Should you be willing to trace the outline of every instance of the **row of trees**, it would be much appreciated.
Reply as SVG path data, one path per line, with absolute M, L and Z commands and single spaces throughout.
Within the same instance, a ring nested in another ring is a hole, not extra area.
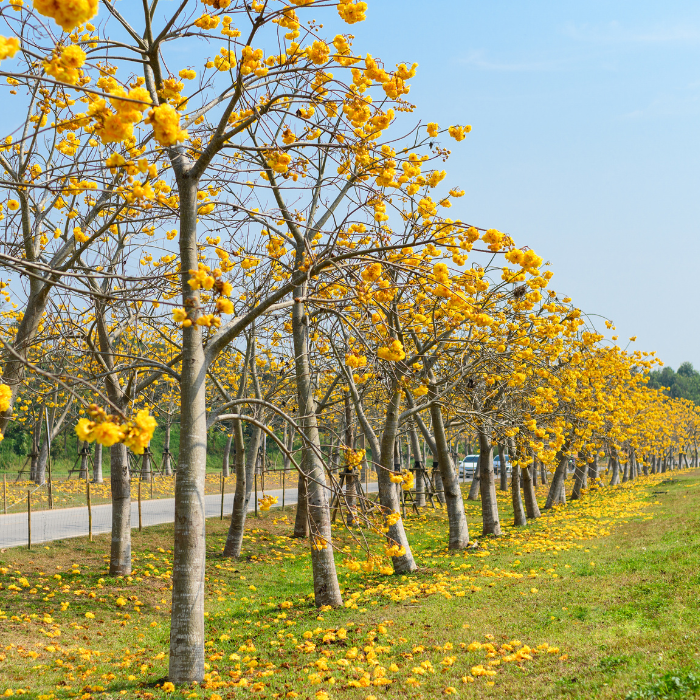
M 483 230 L 445 215 L 463 194 L 442 169 L 452 142 L 464 140 L 471 127 L 413 124 L 407 95 L 417 67 L 355 54 L 347 27 L 365 19 L 366 2 L 183 1 L 175 8 L 39 0 L 0 8 L 8 37 L 0 40 L 0 56 L 20 126 L 1 145 L 4 235 L 0 263 L 6 270 L 0 430 L 30 414 L 50 438 L 78 411 L 78 436 L 110 449 L 113 519 L 110 574 L 130 573 L 130 496 L 128 451 L 143 452 L 158 421 L 166 429 L 179 420 L 169 680 L 180 684 L 204 676 L 204 484 L 208 430 L 221 423 L 231 435 L 236 494 L 225 555 L 239 556 L 258 445 L 265 434 L 299 473 L 300 500 L 294 534 L 309 538 L 316 605 L 342 605 L 333 549 L 330 497 L 338 497 L 347 524 L 383 533 L 392 571 L 404 573 L 416 568 L 400 515 L 400 488 L 444 493 L 450 549 L 465 548 L 470 535 L 449 441 L 466 433 L 479 442 L 481 460 L 472 490 L 481 496 L 484 535 L 500 534 L 493 449 L 507 449 L 515 466 L 511 485 L 517 525 L 540 515 L 533 489 L 533 458 L 554 468 L 546 508 L 562 501 L 569 456 L 578 456 L 577 498 L 589 463 L 609 454 L 614 475 L 624 462 L 628 478 L 687 453 L 697 436 L 698 410 L 646 387 L 644 374 L 656 364 L 653 354 L 623 351 L 594 328 L 573 304 L 550 288 L 552 273 L 537 254 L 496 229 Z M 370 467 L 378 471 L 378 506 L 364 502 L 357 474 Z M 434 460 L 436 484 L 426 485 L 420 437 Z M 45 479 L 46 454 L 41 449 L 34 473 L 38 481 Z M 400 461 L 406 441 L 412 447 L 413 473 Z M 312 10 L 322 14 L 322 24 L 307 16 Z M 334 38 L 322 33 L 338 25 Z

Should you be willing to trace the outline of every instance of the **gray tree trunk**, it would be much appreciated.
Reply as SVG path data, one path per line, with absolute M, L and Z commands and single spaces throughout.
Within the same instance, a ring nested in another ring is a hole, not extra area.
M 415 485 L 415 503 L 417 507 L 425 507 L 426 503 L 424 476 L 425 466 L 421 459 L 421 451 L 414 420 L 410 420 L 409 425 L 409 436 L 411 441 L 412 449 L 415 459 L 414 463 Z
M 222 467 L 222 474 L 223 478 L 228 478 L 230 475 L 230 457 L 231 447 L 233 439 L 233 430 L 227 437 L 225 445 L 223 454 Z
M 587 468 L 587 457 L 584 453 L 583 457 L 580 455 L 576 462 L 576 467 L 574 477 L 574 484 L 571 495 L 571 500 L 576 500 L 580 499 Z
M 548 478 L 547 469 L 544 463 L 545 462 L 540 461 L 540 478 L 542 485 L 547 485 L 548 483 Z
M 610 459 L 611 469 L 612 474 L 611 475 L 610 486 L 614 486 L 620 484 L 619 465 L 616 450 L 611 455 Z
M 508 449 L 512 464 L 511 487 L 511 497 L 514 514 L 514 526 L 523 526 L 527 524 L 526 515 L 521 494 L 521 469 L 519 456 L 515 448 L 515 441 L 511 438 L 509 441 L 509 445 Z M 524 471 L 528 471 L 526 466 Z M 517 460 L 518 464 L 514 464 Z
M 396 381 L 387 410 L 381 444 L 381 467 L 378 471 L 379 500 L 385 516 L 395 513 L 400 513 L 401 504 L 394 483 L 390 481 L 393 470 L 394 447 L 398 425 L 400 403 L 403 392 Z M 389 527 L 386 536 L 389 547 L 396 545 L 405 551 L 401 554 L 392 557 L 392 562 L 395 573 L 408 573 L 417 569 L 404 528 L 403 520 L 400 519 Z
M 127 448 L 122 444 L 115 444 L 110 449 L 110 479 L 112 498 L 112 518 L 110 564 L 109 572 L 111 576 L 128 576 L 131 572 L 131 498 L 130 475 Z
M 298 477 L 297 494 L 297 506 L 293 536 L 295 538 L 302 539 L 308 537 L 308 519 L 307 496 L 307 478 L 305 475 L 308 470 L 304 461 L 306 453 L 302 452 L 302 460 L 301 465 L 302 469 L 299 473 Z
M 151 456 L 149 448 L 146 448 L 142 456 L 142 465 L 140 477 L 141 481 L 149 483 L 152 479 L 151 462 Z
M 166 476 L 172 476 L 173 473 L 172 468 L 170 448 L 171 428 L 171 419 L 169 415 L 166 422 L 163 452 L 163 459 L 164 463 L 163 468 Z
M 437 401 L 432 401 L 430 408 L 434 437 L 438 455 L 438 462 L 448 517 L 449 534 L 448 539 L 448 550 L 459 550 L 467 547 L 469 540 L 469 531 L 465 513 L 463 497 L 455 469 L 447 440 L 441 408 Z M 437 386 L 431 381 L 428 395 L 432 400 L 437 394 Z
M 498 443 L 498 450 L 500 466 L 500 471 L 499 475 L 500 479 L 500 490 L 505 491 L 508 489 L 508 481 L 506 465 L 505 456 L 505 452 L 502 444 Z
M 537 473 L 536 466 L 536 460 L 533 458 L 533 466 L 524 468 L 521 473 L 521 477 L 523 484 L 523 494 L 525 505 L 527 518 L 532 520 L 541 517 L 541 513 L 537 501 L 534 484 L 533 475 Z
M 307 492 L 307 502 L 310 530 L 312 569 L 313 573 L 315 602 L 317 606 L 329 605 L 335 607 L 343 604 L 337 577 L 332 545 L 330 514 L 324 468 L 320 458 L 321 450 L 311 378 L 311 370 L 308 352 L 308 319 L 302 299 L 305 295 L 305 287 L 296 287 L 294 291 L 294 303 L 292 309 L 292 329 L 295 359 L 297 398 L 299 410 L 299 426 L 305 438 L 303 448 L 306 458 L 302 461 L 308 471 Z M 303 252 L 299 250 L 297 254 L 298 262 L 302 261 Z
M 479 500 L 481 491 L 480 481 L 481 473 L 481 457 L 480 457 L 475 469 L 470 486 L 469 492 L 466 500 L 470 500 L 474 501 Z
M 549 509 L 556 504 L 565 503 L 565 477 L 568 461 L 568 457 L 566 453 L 568 447 L 566 444 L 560 451 L 557 456 L 557 466 L 555 470 L 549 490 L 545 506 L 545 510 Z
M 223 554 L 226 557 L 238 558 L 240 556 L 250 493 L 248 486 L 249 479 L 248 474 L 248 461 L 244 442 L 242 421 L 237 419 L 233 421 L 232 432 L 234 440 L 234 465 L 236 477 L 236 484 L 231 519 Z
M 90 454 L 90 448 L 87 442 L 84 442 L 80 451 L 80 464 L 79 479 L 82 481 L 86 481 L 88 477 L 88 461 Z
M 480 428 L 478 432 L 480 451 L 479 465 L 483 528 L 482 534 L 498 536 L 501 534 L 493 466 L 493 448 L 490 436 L 486 430 Z
M 99 484 L 103 484 L 103 472 L 102 468 L 103 452 L 103 447 L 100 443 L 96 443 L 93 464 L 93 483 Z
M 206 413 L 206 378 L 207 368 L 202 339 L 202 328 L 195 323 L 182 329 L 182 366 L 180 380 L 181 397 L 180 410 L 180 441 L 175 496 L 175 512 L 171 628 L 170 633 L 169 680 L 177 684 L 203 681 L 204 672 L 204 587 L 206 548 L 206 525 L 204 508 L 207 436 Z M 189 286 L 190 270 L 198 268 L 198 254 L 196 234 L 197 195 L 198 183 L 179 162 L 175 168 L 180 199 L 180 234 L 181 282 L 183 305 L 195 320 L 199 313 L 200 293 Z

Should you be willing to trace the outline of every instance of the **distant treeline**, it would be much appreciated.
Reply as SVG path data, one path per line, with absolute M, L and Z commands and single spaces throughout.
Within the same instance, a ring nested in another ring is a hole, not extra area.
M 692 363 L 688 362 L 683 362 L 676 373 L 672 368 L 667 366 L 662 369 L 650 372 L 650 376 L 649 387 L 660 389 L 667 395 L 673 398 L 681 398 L 693 401 L 696 405 L 700 405 L 700 372 L 694 369 Z

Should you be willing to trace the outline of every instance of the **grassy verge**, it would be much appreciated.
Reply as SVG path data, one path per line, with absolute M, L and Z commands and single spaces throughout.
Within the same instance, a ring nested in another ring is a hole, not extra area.
M 162 682 L 166 674 L 172 527 L 161 526 L 134 533 L 135 573 L 128 579 L 110 579 L 106 574 L 107 537 L 73 540 L 32 551 L 0 551 L 0 695 L 7 689 L 34 698 L 200 698 L 277 697 L 365 699 L 369 697 L 430 698 L 438 696 L 520 698 L 626 698 L 697 697 L 700 563 L 700 475 L 692 472 L 641 479 L 625 486 L 592 493 L 524 528 L 507 528 L 502 539 L 483 541 L 456 555 L 446 551 L 446 515 L 432 510 L 405 520 L 420 569 L 413 576 L 386 576 L 374 571 L 353 571 L 344 562 L 363 559 L 351 533 L 337 529 L 338 562 L 346 608 L 317 611 L 310 602 L 310 561 L 306 545 L 288 538 L 293 511 L 271 511 L 257 521 L 251 517 L 240 562 L 220 558 L 227 522 L 209 520 L 206 593 L 208 674 L 204 684 L 170 691 Z M 476 536 L 479 504 L 468 503 L 468 518 Z M 504 524 L 512 519 L 506 495 L 499 500 Z

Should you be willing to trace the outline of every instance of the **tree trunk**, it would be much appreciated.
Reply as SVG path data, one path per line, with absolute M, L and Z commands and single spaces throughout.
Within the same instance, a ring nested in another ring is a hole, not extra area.
M 565 452 L 568 448 L 567 444 L 560 451 L 557 456 L 557 466 L 555 470 L 549 490 L 545 506 L 545 510 L 549 509 L 556 504 L 565 503 L 565 491 L 562 493 L 565 483 L 564 479 L 568 462 L 568 457 Z
M 233 439 L 233 430 L 227 437 L 225 445 L 223 454 L 222 469 L 222 474 L 223 478 L 228 478 L 230 475 L 230 468 L 229 464 L 231 447 Z
M 308 470 L 304 461 L 305 457 L 303 452 L 301 465 L 302 469 L 299 473 L 298 477 L 297 498 L 297 506 L 294 529 L 292 537 L 301 539 L 308 537 L 308 519 L 307 496 L 307 478 L 305 475 Z
M 598 478 L 598 457 L 597 453 L 593 455 L 592 461 L 588 463 L 588 478 L 596 482 Z
M 531 468 L 525 467 L 520 474 L 523 482 L 523 494 L 527 517 L 532 520 L 541 517 L 541 513 L 537 501 L 534 484 L 533 475 L 537 473 L 536 466 L 536 458 L 533 458 L 533 465 Z
M 93 465 L 93 483 L 99 484 L 103 484 L 103 472 L 102 470 L 103 446 L 97 442 L 95 446 L 95 451 Z
M 152 478 L 151 465 L 151 455 L 148 446 L 144 451 L 142 457 L 142 467 L 140 477 L 141 481 L 149 483 Z
M 356 523 L 355 512 L 357 497 L 356 484 L 358 469 L 355 465 L 346 466 L 345 485 L 345 497 L 348 510 L 346 523 L 349 527 Z M 348 392 L 344 391 L 344 398 L 345 420 L 345 433 L 344 440 L 346 449 L 350 450 L 354 450 L 354 435 L 353 420 L 351 402 Z
M 82 481 L 86 481 L 88 477 L 88 460 L 90 453 L 90 448 L 87 442 L 85 442 L 82 447 L 80 451 L 80 464 L 79 479 Z
M 165 430 L 165 437 L 163 451 L 163 462 L 164 460 L 163 468 L 166 476 L 172 476 L 172 465 L 171 461 L 172 457 L 170 451 L 171 425 L 171 420 L 169 415 L 168 417 Z
M 418 508 L 425 507 L 426 503 L 424 476 L 425 466 L 421 459 L 421 451 L 414 420 L 410 420 L 409 425 L 409 436 L 411 441 L 412 449 L 415 459 L 414 464 L 415 486 L 415 503 Z
M 521 493 L 521 469 L 519 456 L 515 448 L 514 440 L 511 438 L 509 441 L 508 451 L 511 458 L 512 465 L 511 486 L 511 491 L 512 503 L 514 514 L 514 526 L 523 526 L 527 524 L 526 514 L 524 508 Z M 523 470 L 527 472 L 527 467 Z
M 480 483 L 481 471 L 481 455 L 480 457 L 473 475 L 467 500 L 472 500 L 474 501 L 479 500 L 481 491 Z
M 226 557 L 238 558 L 241 552 L 242 542 L 247 514 L 250 491 L 248 487 L 248 473 L 247 465 L 248 461 L 244 442 L 242 420 L 233 420 L 232 433 L 234 441 L 234 463 L 236 478 L 236 484 L 231 519 L 223 554 Z
M 112 498 L 112 519 L 110 565 L 109 576 L 128 576 L 131 572 L 131 508 L 130 475 L 127 448 L 122 444 L 115 444 L 110 449 L 110 479 Z
M 505 457 L 505 452 L 502 444 L 498 444 L 499 463 L 500 490 L 505 491 L 508 489 L 508 484 L 507 471 Z
M 482 505 L 483 535 L 490 535 L 499 536 L 501 532 L 496 494 L 495 479 L 493 467 L 493 448 L 490 436 L 484 429 L 478 429 L 480 449 L 479 467 L 480 473 L 480 488 Z
M 430 408 L 434 437 L 438 455 L 438 463 L 443 487 L 449 526 L 448 549 L 453 550 L 465 549 L 469 542 L 469 532 L 464 507 L 462 492 L 460 487 L 447 440 L 441 408 L 437 401 L 432 401 Z M 428 397 L 434 399 L 437 395 L 437 388 L 431 380 Z
M 385 517 L 394 514 L 400 513 L 400 499 L 397 493 L 396 486 L 391 480 L 391 475 L 393 471 L 394 447 L 398 426 L 399 410 L 402 392 L 396 381 L 387 409 L 381 444 L 381 467 L 378 471 L 379 500 Z M 397 546 L 400 552 L 391 556 L 392 562 L 395 573 L 408 573 L 417 569 L 404 528 L 403 520 L 399 518 L 395 523 L 389 525 L 386 537 L 389 547 Z
M 180 441 L 175 496 L 175 512 L 171 628 L 170 635 L 169 680 L 177 684 L 203 681 L 204 672 L 204 586 L 206 547 L 206 526 L 204 506 L 205 488 L 207 431 L 206 418 L 206 377 L 207 369 L 202 340 L 202 327 L 193 322 L 191 326 L 182 329 L 182 366 L 180 380 L 181 397 L 180 412 Z M 198 183 L 189 176 L 189 172 L 176 168 L 180 206 L 180 238 L 181 284 L 184 307 L 195 321 L 200 312 L 200 294 L 188 284 L 190 271 L 198 268 L 198 255 L 196 235 L 197 192 Z
M 610 486 L 615 486 L 620 484 L 619 468 L 619 464 L 616 451 L 611 454 L 610 461 L 612 474 L 611 475 Z
M 311 553 L 315 600 L 317 606 L 329 605 L 335 607 L 342 605 L 342 598 L 338 583 L 332 546 L 330 514 L 324 468 L 319 456 L 321 451 L 316 412 L 311 380 L 311 370 L 308 353 L 308 319 L 302 299 L 305 295 L 305 287 L 296 287 L 294 291 L 294 301 L 292 315 L 292 329 L 295 359 L 297 397 L 299 412 L 299 426 L 305 438 L 303 448 L 306 457 L 303 461 L 308 472 L 307 491 L 307 504 L 310 528 Z M 302 254 L 300 250 L 297 255 L 300 263 Z
M 540 473 L 541 481 L 542 485 L 547 485 L 548 483 L 548 478 L 547 469 L 543 461 L 540 461 Z
M 531 478 L 532 486 L 536 489 L 538 485 L 538 461 L 536 457 L 533 457 L 533 462 L 529 469 Z
M 571 500 L 576 500 L 580 499 L 584 480 L 586 473 L 587 461 L 586 463 L 587 458 L 585 454 L 579 457 L 576 462 L 576 466 L 574 478 L 574 484 L 571 495 Z

